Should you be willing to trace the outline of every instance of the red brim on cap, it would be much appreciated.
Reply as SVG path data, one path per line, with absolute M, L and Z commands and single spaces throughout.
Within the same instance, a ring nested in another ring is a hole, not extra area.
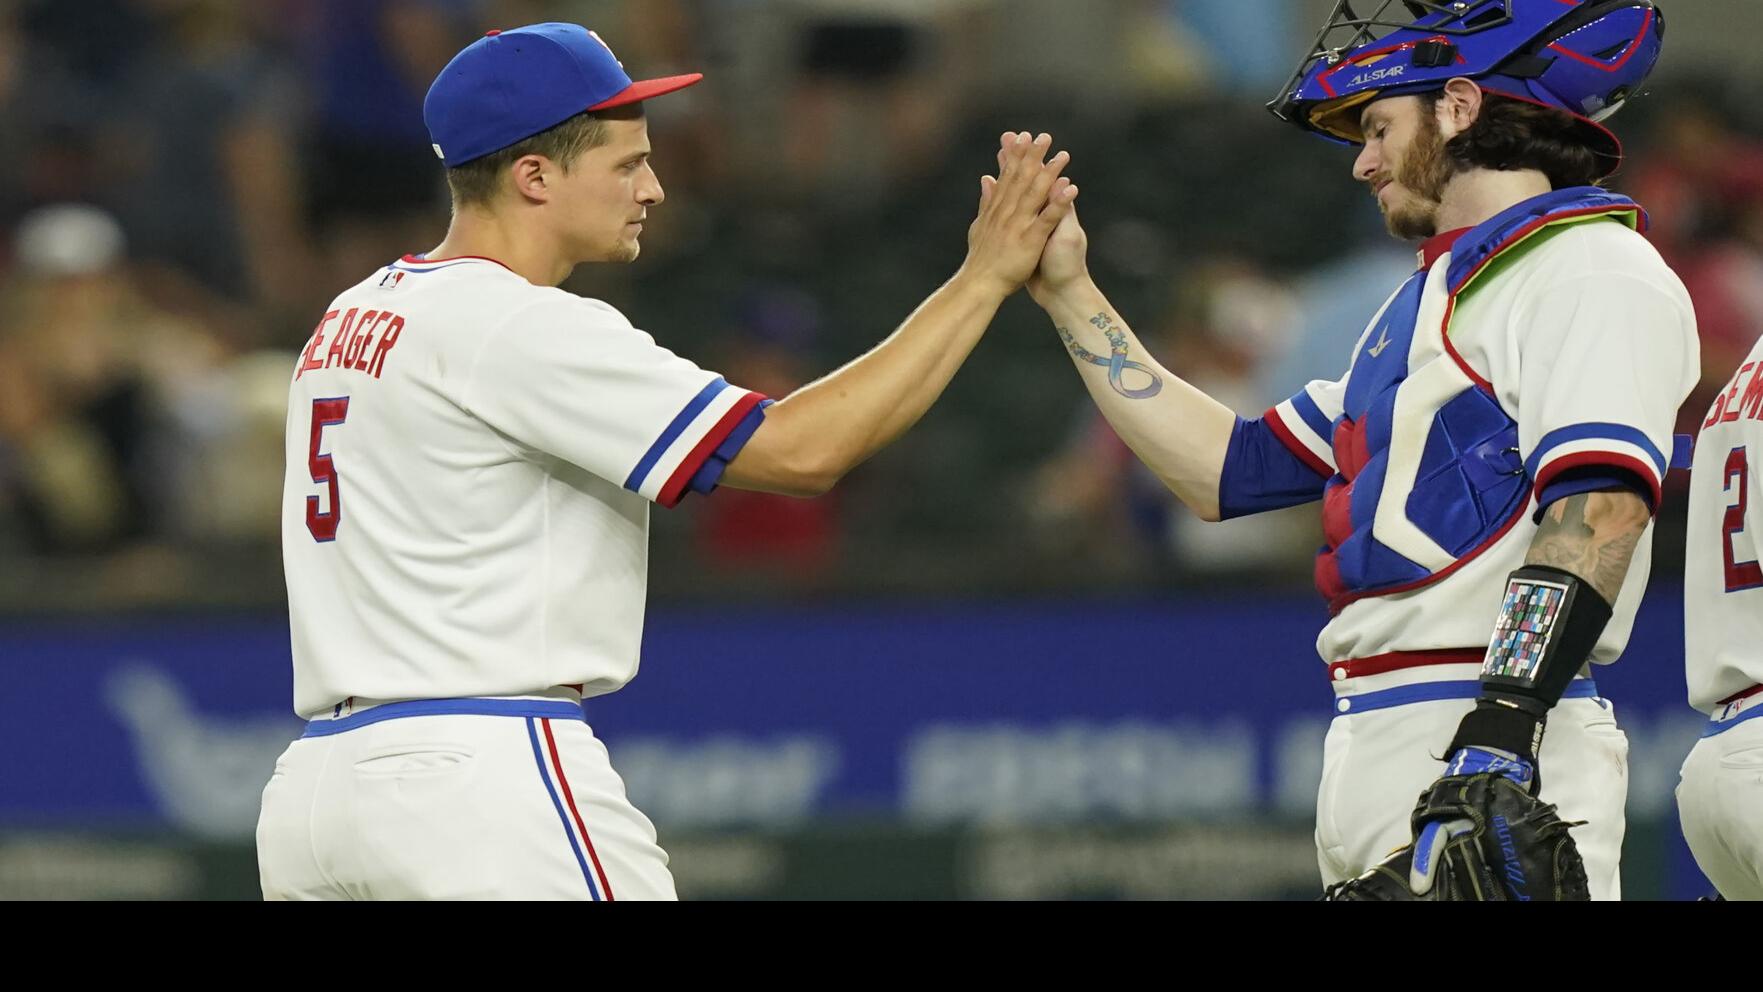
M 627 105 L 645 100 L 688 87 L 702 80 L 702 73 L 686 74 L 633 82 L 630 86 L 609 98 L 587 108 L 586 111 L 597 111 Z

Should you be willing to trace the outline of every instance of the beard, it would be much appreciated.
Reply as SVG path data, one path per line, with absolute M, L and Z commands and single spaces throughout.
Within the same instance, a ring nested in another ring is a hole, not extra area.
M 1405 240 L 1421 240 L 1437 234 L 1437 216 L 1446 186 L 1458 170 L 1446 151 L 1446 143 L 1435 116 L 1424 114 L 1415 137 L 1394 178 L 1404 195 L 1384 210 L 1386 226 L 1392 235 Z

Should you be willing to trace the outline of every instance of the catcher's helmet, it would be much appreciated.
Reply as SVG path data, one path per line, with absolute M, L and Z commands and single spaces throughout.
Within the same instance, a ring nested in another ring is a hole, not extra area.
M 1340 0 L 1306 57 L 1268 108 L 1278 117 L 1307 130 L 1351 144 L 1362 143 L 1358 117 L 1364 104 L 1381 97 L 1435 91 L 1452 78 L 1467 77 L 1489 92 L 1566 111 L 1581 123 L 1586 142 L 1599 154 L 1604 176 L 1616 171 L 1621 159 L 1621 143 L 1599 123 L 1612 114 L 1639 88 L 1659 58 L 1664 30 L 1663 16 L 1651 0 L 1398 0 L 1413 20 L 1391 18 L 1397 0 Z M 1354 6 L 1376 10 L 1369 16 L 1358 16 Z

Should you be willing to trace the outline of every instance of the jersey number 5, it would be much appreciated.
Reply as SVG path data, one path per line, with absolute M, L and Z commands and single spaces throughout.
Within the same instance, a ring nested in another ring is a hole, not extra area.
M 306 524 L 314 539 L 321 543 L 335 540 L 341 517 L 340 495 L 337 472 L 330 454 L 319 454 L 324 427 L 342 424 L 347 417 L 349 397 L 345 397 L 314 399 L 310 432 L 309 465 L 313 482 L 328 485 L 328 512 L 319 512 L 320 497 L 315 495 L 306 497 Z
M 1725 491 L 1732 494 L 1736 479 L 1737 501 L 1727 508 L 1724 520 L 1723 543 L 1724 574 L 1726 591 L 1733 592 L 1763 586 L 1763 570 L 1757 558 L 1755 535 L 1744 535 L 1748 498 L 1748 469 L 1746 448 L 1742 446 L 1731 450 L 1725 464 Z M 1741 542 L 1748 551 L 1748 560 L 1738 560 Z

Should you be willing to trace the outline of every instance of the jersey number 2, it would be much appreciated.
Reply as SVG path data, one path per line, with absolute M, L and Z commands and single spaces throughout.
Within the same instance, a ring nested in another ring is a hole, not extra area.
M 319 512 L 320 497 L 315 495 L 306 497 L 306 524 L 314 539 L 319 542 L 329 542 L 335 539 L 341 519 L 340 497 L 338 476 L 331 454 L 319 454 L 324 427 L 342 424 L 347 417 L 349 398 L 345 397 L 314 399 L 310 432 L 309 465 L 313 482 L 328 485 L 328 512 Z
M 1725 492 L 1732 493 L 1736 479 L 1737 501 L 1727 508 L 1724 520 L 1723 541 L 1723 559 L 1726 592 L 1733 592 L 1763 586 L 1763 567 L 1758 562 L 1754 535 L 1744 535 L 1748 498 L 1748 469 L 1746 448 L 1742 446 L 1731 450 L 1725 464 Z M 1749 560 L 1738 561 L 1740 542 L 1749 548 Z

